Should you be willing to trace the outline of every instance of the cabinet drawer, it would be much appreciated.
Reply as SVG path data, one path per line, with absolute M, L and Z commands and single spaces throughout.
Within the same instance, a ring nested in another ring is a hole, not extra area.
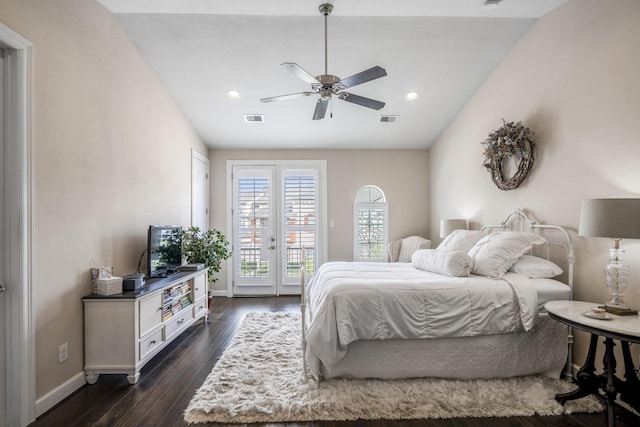
M 139 359 L 141 360 L 153 350 L 162 344 L 162 330 L 161 328 L 151 334 L 151 335 L 140 341 L 139 346 L 140 346 L 139 351 Z
M 176 315 L 170 320 L 165 323 L 165 340 L 169 339 L 180 330 L 190 322 L 193 316 L 191 308 L 183 310 Z
M 206 295 L 207 286 L 206 281 L 207 274 L 205 273 L 193 278 L 193 283 L 194 301 Z
M 196 318 L 202 317 L 206 312 L 208 308 L 207 305 L 207 297 L 203 297 L 198 300 L 196 300 L 195 304 L 193 306 L 193 317 Z
M 139 308 L 140 324 L 139 336 L 142 337 L 162 323 L 162 295 L 158 293 L 139 302 L 140 306 Z

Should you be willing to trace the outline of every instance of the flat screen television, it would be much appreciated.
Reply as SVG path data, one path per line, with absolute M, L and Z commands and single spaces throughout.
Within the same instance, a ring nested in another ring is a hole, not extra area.
M 147 278 L 161 277 L 165 277 L 174 273 L 177 271 L 177 267 L 181 265 L 182 256 L 181 251 L 181 235 L 182 227 L 175 225 L 150 225 L 148 230 L 147 265 Z

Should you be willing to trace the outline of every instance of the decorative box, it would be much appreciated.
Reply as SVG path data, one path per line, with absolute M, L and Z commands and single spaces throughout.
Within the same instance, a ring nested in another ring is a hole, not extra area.
M 123 292 L 123 277 L 109 277 L 111 278 L 96 279 L 95 281 L 96 291 L 98 295 L 108 295 L 119 294 Z
M 91 278 L 93 280 L 99 279 L 108 278 L 112 277 L 113 271 L 113 266 L 102 266 L 98 267 L 92 267 L 90 268 Z

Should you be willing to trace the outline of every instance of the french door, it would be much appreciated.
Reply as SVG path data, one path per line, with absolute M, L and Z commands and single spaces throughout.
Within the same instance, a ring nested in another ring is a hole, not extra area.
M 303 261 L 308 274 L 313 274 L 317 265 L 326 259 L 325 238 L 326 231 L 324 226 L 326 214 L 325 177 L 326 161 L 287 161 L 251 162 L 229 161 L 228 170 L 231 186 L 231 215 L 232 269 L 229 293 L 236 296 L 245 295 L 268 296 L 300 294 L 300 266 Z

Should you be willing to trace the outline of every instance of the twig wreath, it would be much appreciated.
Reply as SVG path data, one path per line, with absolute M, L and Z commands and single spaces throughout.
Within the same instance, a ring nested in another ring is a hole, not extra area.
M 484 145 L 484 155 L 485 159 L 483 165 L 490 173 L 493 181 L 498 188 L 505 191 L 517 188 L 522 184 L 529 174 L 533 166 L 535 158 L 535 145 L 536 137 L 534 132 L 528 128 L 523 126 L 522 122 L 507 122 L 502 118 L 503 125 L 489 134 L 486 140 L 481 143 Z M 517 163 L 517 170 L 513 176 L 509 178 L 505 176 L 503 168 L 506 161 L 515 156 Z

